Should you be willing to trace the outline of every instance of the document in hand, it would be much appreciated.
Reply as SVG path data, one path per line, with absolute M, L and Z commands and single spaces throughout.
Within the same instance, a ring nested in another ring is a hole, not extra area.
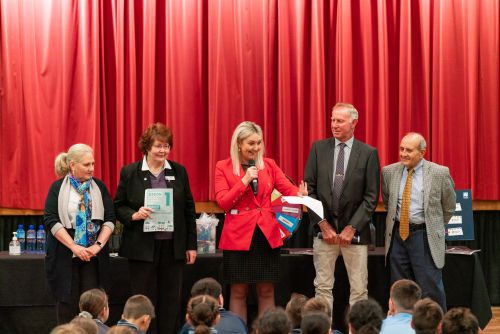
M 145 232 L 174 232 L 173 217 L 173 189 L 153 188 L 155 189 L 146 189 L 145 194 L 145 206 L 153 210 L 150 218 L 145 219 L 143 230 Z
M 322 219 L 324 218 L 324 214 L 322 202 L 311 197 L 307 196 L 285 196 L 281 197 L 288 203 L 293 204 L 301 204 L 306 206 L 313 211 Z

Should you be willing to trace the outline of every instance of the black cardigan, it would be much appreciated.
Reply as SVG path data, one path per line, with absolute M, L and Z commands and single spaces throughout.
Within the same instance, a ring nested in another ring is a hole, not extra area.
M 61 186 L 64 178 L 54 181 L 50 188 L 46 199 L 44 213 L 44 223 L 47 234 L 47 248 L 45 260 L 45 266 L 47 282 L 50 290 L 56 301 L 61 301 L 70 302 L 72 275 L 72 251 L 56 239 L 51 232 L 52 227 L 57 223 L 61 223 L 58 212 L 58 198 Z M 99 285 L 108 291 L 110 274 L 109 269 L 109 248 L 107 242 L 101 251 L 97 254 L 99 275 Z M 94 178 L 94 180 L 98 186 L 101 192 L 104 209 L 104 221 L 94 220 L 93 222 L 100 225 L 108 221 L 115 223 L 115 214 L 112 199 L 105 185 L 101 180 Z M 67 231 L 73 237 L 74 231 Z
M 124 226 L 119 255 L 131 259 L 152 262 L 154 255 L 154 233 L 143 232 L 144 220 L 132 221 L 132 216 L 144 203 L 145 190 L 151 188 L 150 171 L 142 171 L 142 160 L 123 167 L 120 174 L 120 180 L 114 202 L 117 218 Z M 165 169 L 165 176 L 174 176 L 175 180 L 167 181 L 168 188 L 173 188 L 174 210 L 174 228 L 173 239 L 175 260 L 186 260 L 186 250 L 197 250 L 196 218 L 195 205 L 192 195 L 186 170 L 181 164 L 168 160 L 172 169 Z

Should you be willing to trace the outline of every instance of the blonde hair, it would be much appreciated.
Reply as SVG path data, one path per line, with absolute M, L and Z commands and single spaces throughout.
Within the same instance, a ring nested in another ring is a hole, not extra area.
M 240 145 L 243 140 L 254 134 L 258 134 L 263 139 L 263 133 L 261 127 L 255 123 L 250 121 L 244 121 L 237 126 L 233 133 L 231 141 L 230 150 L 230 154 L 233 166 L 233 173 L 236 175 L 240 175 L 239 143 Z M 263 157 L 265 149 L 263 140 L 262 142 L 261 149 L 257 154 L 257 157 L 255 162 L 258 169 L 264 169 Z
M 98 318 L 99 316 L 106 307 L 108 307 L 108 298 L 104 290 L 95 288 L 96 289 L 91 289 L 84 292 L 80 297 L 79 304 L 79 308 L 82 314 L 86 313 L 90 315 L 90 318 Z
M 84 154 L 88 153 L 93 154 L 93 149 L 89 146 L 85 144 L 79 143 L 73 145 L 69 148 L 68 152 L 63 152 L 57 155 L 55 162 L 55 172 L 58 177 L 62 177 L 69 173 L 70 169 L 70 163 L 74 161 L 75 162 L 80 162 Z

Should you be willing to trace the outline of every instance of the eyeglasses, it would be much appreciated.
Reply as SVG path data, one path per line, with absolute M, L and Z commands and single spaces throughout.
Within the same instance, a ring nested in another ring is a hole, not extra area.
M 162 145 L 163 144 L 159 144 L 151 146 L 157 150 L 161 150 L 162 149 L 166 150 L 170 150 L 171 147 L 170 144 Z

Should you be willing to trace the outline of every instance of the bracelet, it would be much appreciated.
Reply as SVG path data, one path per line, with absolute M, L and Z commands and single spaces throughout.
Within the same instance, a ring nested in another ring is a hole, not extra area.
M 96 244 L 102 249 L 103 248 L 103 244 L 98 240 L 94 243 Z

